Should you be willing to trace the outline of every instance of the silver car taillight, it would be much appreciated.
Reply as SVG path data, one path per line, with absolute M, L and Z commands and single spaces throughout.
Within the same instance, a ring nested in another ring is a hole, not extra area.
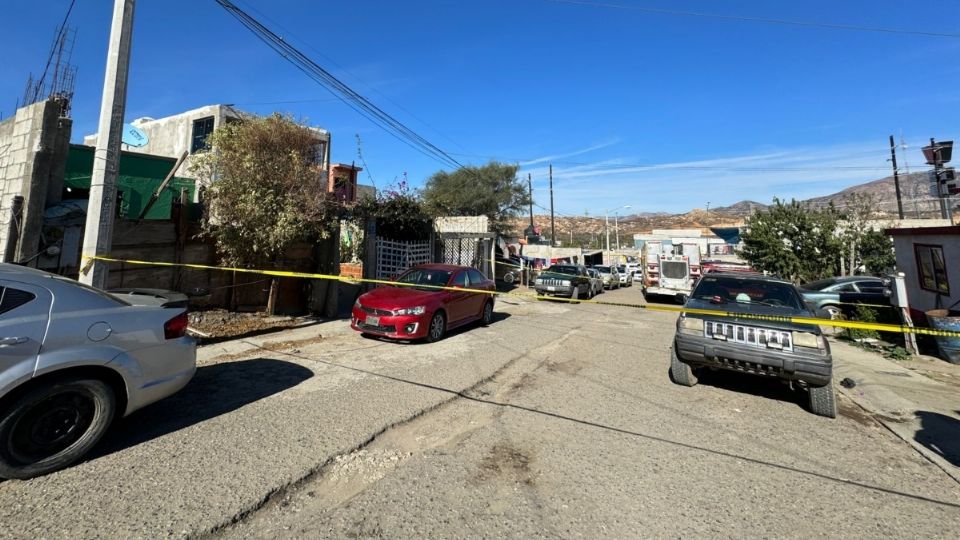
M 187 312 L 183 312 L 165 323 L 164 328 L 165 339 L 175 339 L 185 337 L 189 321 Z

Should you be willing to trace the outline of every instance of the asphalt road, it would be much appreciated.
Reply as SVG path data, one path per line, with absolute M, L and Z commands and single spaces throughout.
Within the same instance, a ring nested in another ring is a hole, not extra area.
M 667 358 L 675 315 L 608 306 L 505 300 L 493 326 L 462 329 L 438 344 L 399 344 L 361 338 L 339 321 L 258 340 L 266 347 L 239 354 L 229 347 L 206 350 L 195 380 L 183 392 L 126 419 L 85 463 L 40 479 L 0 483 L 0 537 L 138 537 L 214 535 L 232 537 L 423 537 L 872 536 L 957 537 L 960 533 L 960 485 L 848 401 L 840 401 L 841 417 L 831 421 L 806 412 L 804 394 L 772 381 L 723 375 L 705 376 L 695 388 L 676 387 L 667 379 Z M 600 299 L 639 302 L 639 289 L 608 292 Z

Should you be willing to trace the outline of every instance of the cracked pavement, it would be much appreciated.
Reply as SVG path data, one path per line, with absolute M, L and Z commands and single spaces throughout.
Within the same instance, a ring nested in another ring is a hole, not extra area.
M 121 422 L 84 463 L 40 479 L 0 482 L 0 537 L 155 537 L 159 536 L 294 537 L 410 537 L 872 536 L 956 537 L 960 531 L 960 485 L 842 395 L 838 420 L 827 420 L 805 411 L 805 395 L 773 381 L 726 374 L 708 375 L 694 389 L 672 385 L 666 375 L 675 315 L 607 306 L 508 299 L 498 303 L 495 324 L 458 330 L 438 344 L 400 344 L 359 337 L 342 320 L 287 331 L 238 344 L 222 344 L 204 349 L 196 378 L 184 391 Z M 639 303 L 638 288 L 607 292 L 601 299 Z

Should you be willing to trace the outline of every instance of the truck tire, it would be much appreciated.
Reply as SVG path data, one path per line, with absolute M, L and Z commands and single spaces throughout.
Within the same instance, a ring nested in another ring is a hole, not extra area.
M 817 415 L 835 419 L 837 414 L 836 393 L 831 380 L 827 385 L 821 386 L 812 386 L 808 388 L 809 398 L 809 407 L 811 412 Z
M 689 365 L 679 360 L 674 349 L 672 347 L 670 351 L 671 356 L 670 375 L 671 380 L 676 384 L 684 386 L 691 387 L 698 383 L 698 379 Z

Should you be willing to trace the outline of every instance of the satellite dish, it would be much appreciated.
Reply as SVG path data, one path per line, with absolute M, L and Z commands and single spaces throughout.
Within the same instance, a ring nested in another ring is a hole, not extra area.
M 132 147 L 140 147 L 145 146 L 148 142 L 148 137 L 142 130 L 130 124 L 124 124 L 122 134 L 122 143 Z

